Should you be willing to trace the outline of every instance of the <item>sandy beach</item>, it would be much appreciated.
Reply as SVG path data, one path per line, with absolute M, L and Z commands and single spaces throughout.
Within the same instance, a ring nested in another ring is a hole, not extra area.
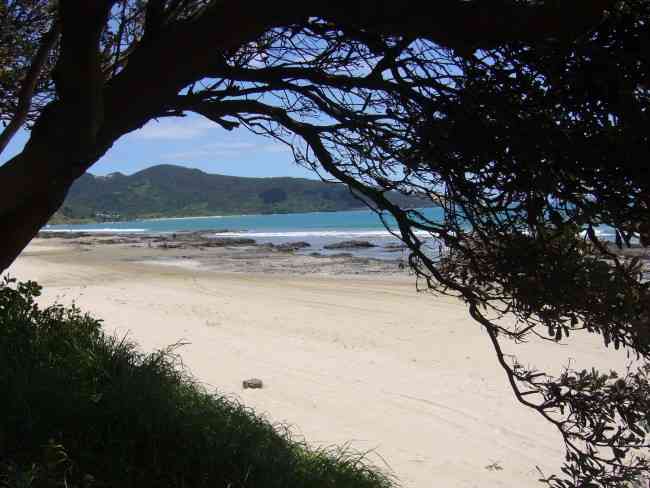
M 416 292 L 414 278 L 394 261 L 381 262 L 347 256 L 319 257 L 247 246 L 162 246 L 144 240 L 104 237 L 35 239 L 8 272 L 20 280 L 35 280 L 45 287 L 42 303 L 73 303 L 104 321 L 106 330 L 135 339 L 146 352 L 182 341 L 179 351 L 185 365 L 208 388 L 238 399 L 275 422 L 290 425 L 294 434 L 320 446 L 343 445 L 366 452 L 373 463 L 392 474 L 407 488 L 453 487 L 474 488 L 541 486 L 536 465 L 548 474 L 557 471 L 564 455 L 560 438 L 537 414 L 520 406 L 513 397 L 484 332 L 468 316 L 462 303 L 454 299 Z M 565 345 L 544 344 L 506 345 L 528 363 L 557 370 L 563 365 L 620 369 L 627 362 L 622 354 L 604 353 L 598 338 L 580 335 Z M 242 380 L 253 377 L 264 380 L 263 390 L 242 389 Z

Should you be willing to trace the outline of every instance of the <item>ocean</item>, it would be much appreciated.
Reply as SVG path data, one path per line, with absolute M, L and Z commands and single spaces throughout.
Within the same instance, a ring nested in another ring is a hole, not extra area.
M 369 210 L 357 210 L 353 211 L 280 214 L 194 217 L 150 219 L 89 224 L 65 225 L 48 225 L 42 231 L 79 231 L 97 233 L 170 233 L 186 231 L 205 231 L 215 237 L 249 237 L 260 243 L 280 244 L 289 242 L 304 241 L 311 245 L 302 252 L 318 252 L 325 254 L 348 251 L 322 249 L 325 245 L 337 243 L 348 240 L 362 240 L 371 242 L 377 247 L 350 251 L 359 256 L 371 257 L 387 259 L 398 258 L 400 253 L 392 249 L 385 249 L 387 244 L 399 242 L 385 227 L 376 213 Z M 441 217 L 442 212 L 438 207 L 420 210 L 426 217 L 433 219 Z M 395 223 L 392 219 L 388 219 L 391 226 Z
M 368 210 L 356 210 L 354 211 L 251 215 L 168 218 L 70 225 L 48 225 L 42 231 L 79 231 L 95 233 L 170 233 L 186 231 L 203 231 L 216 237 L 248 237 L 254 239 L 260 244 L 265 243 L 281 244 L 289 242 L 303 241 L 311 244 L 301 252 L 319 252 L 323 254 L 342 252 L 341 250 L 327 251 L 323 246 L 349 240 L 362 240 L 371 242 L 375 247 L 364 249 L 356 249 L 352 251 L 354 255 L 387 259 L 400 257 L 394 249 L 386 249 L 386 245 L 400 242 L 385 227 L 375 212 Z M 428 219 L 435 220 L 442 218 L 442 211 L 439 207 L 420 210 Z M 596 231 L 605 240 L 613 240 L 613 230 L 604 226 Z M 394 226 L 394 221 L 388 217 L 389 226 Z

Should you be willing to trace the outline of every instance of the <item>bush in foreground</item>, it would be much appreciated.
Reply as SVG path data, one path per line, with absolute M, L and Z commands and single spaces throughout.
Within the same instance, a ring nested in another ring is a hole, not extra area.
M 12 488 L 61 486 L 76 487 L 102 486 L 211 487 L 332 487 L 387 488 L 394 485 L 388 478 L 364 464 L 361 457 L 334 450 L 315 450 L 289 438 L 288 431 L 280 432 L 265 420 L 231 400 L 207 393 L 183 371 L 172 349 L 146 355 L 138 352 L 133 343 L 104 334 L 99 321 L 72 308 L 57 305 L 41 309 L 34 301 L 41 289 L 33 282 L 22 283 L 6 280 L 0 284 L 0 388 L 3 398 L 0 404 L 0 486 Z

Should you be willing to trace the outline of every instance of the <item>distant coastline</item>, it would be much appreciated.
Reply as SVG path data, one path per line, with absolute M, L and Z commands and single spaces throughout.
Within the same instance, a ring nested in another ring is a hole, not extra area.
M 89 173 L 82 175 L 72 186 L 63 205 L 50 221 L 50 224 L 74 224 L 116 222 L 164 218 L 214 218 L 218 216 L 284 214 L 360 210 L 364 208 L 364 198 L 350 191 L 348 187 L 340 183 L 331 183 L 301 178 L 261 178 L 237 177 L 206 173 L 197 169 L 171 165 L 156 165 L 131 175 L 115 174 L 110 177 L 97 177 Z M 412 208 L 423 207 L 433 204 L 429 199 L 404 195 L 397 192 L 388 192 L 387 197 L 398 206 Z
M 352 208 L 344 210 L 324 210 L 314 211 L 310 210 L 290 212 L 287 211 L 262 213 L 236 213 L 230 214 L 226 213 L 217 215 L 196 215 L 150 216 L 143 216 L 131 218 L 126 218 L 118 220 L 103 220 L 90 218 L 76 219 L 58 219 L 52 218 L 47 225 L 69 225 L 92 224 L 114 224 L 128 222 L 144 222 L 153 221 L 176 220 L 207 219 L 216 219 L 234 217 L 269 216 L 276 215 L 309 214 L 355 212 L 361 212 L 369 210 L 365 205 L 357 208 Z M 434 208 L 432 207 L 423 207 L 426 208 Z

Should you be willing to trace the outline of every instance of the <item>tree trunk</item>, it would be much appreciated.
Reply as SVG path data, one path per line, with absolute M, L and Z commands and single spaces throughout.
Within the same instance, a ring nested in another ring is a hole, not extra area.
M 101 154 L 79 159 L 81 148 L 77 148 L 60 133 L 61 122 L 58 117 L 42 117 L 22 152 L 0 167 L 0 273 L 5 271 L 62 204 L 71 185 Z
M 61 205 L 68 189 L 50 194 L 36 194 L 26 200 L 18 207 L 13 209 L 8 213 L 2 213 L 0 224 L 0 268 L 0 273 L 5 271 L 18 256 L 31 240 L 46 223 Z M 24 192 L 30 192 L 31 188 L 25 187 Z

